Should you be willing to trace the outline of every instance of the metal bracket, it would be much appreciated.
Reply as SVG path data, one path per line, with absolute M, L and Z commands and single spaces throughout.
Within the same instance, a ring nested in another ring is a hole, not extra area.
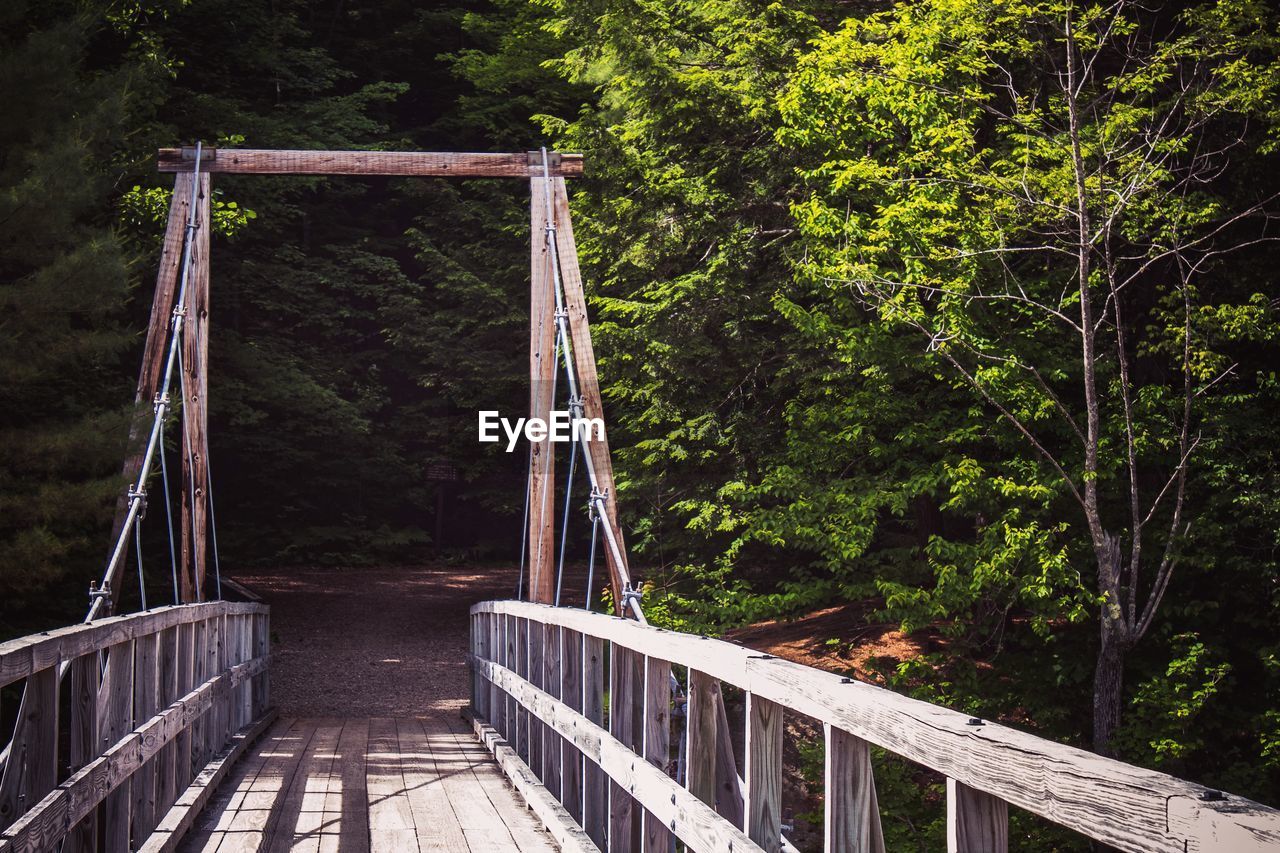
M 562 162 L 562 155 L 558 152 L 547 152 L 547 165 L 552 172 L 557 172 Z M 543 164 L 543 156 L 541 151 L 528 151 L 528 165 L 541 171 Z
M 131 503 L 137 500 L 139 504 L 139 509 L 137 517 L 139 519 L 145 518 L 147 506 L 147 495 L 145 489 L 135 491 L 134 487 L 130 487 L 127 494 L 129 502 Z
M 153 412 L 158 414 L 159 410 L 162 405 L 167 408 L 170 404 L 170 398 L 167 393 L 163 394 L 157 393 L 153 400 Z
M 89 594 L 90 604 L 99 599 L 104 599 L 105 603 L 109 607 L 111 603 L 111 591 L 110 582 L 104 580 L 100 588 L 95 581 L 91 580 L 89 587 Z
M 643 600 L 643 590 L 634 588 L 629 585 L 622 590 L 622 599 L 624 606 L 634 600 L 637 604 Z
M 200 150 L 200 162 L 211 162 L 216 160 L 217 154 L 216 148 L 202 146 Z M 181 146 L 180 151 L 181 160 L 188 162 L 192 162 L 196 160 L 196 146 Z

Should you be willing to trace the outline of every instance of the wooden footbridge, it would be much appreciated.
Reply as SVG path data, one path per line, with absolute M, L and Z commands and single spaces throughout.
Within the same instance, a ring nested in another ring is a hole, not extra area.
M 278 719 L 271 700 L 272 634 L 266 605 L 222 600 L 212 521 L 204 402 L 207 388 L 209 174 L 213 173 L 454 175 L 526 178 L 532 189 L 531 412 L 544 417 L 555 401 L 553 376 L 563 363 L 573 408 L 591 418 L 603 416 L 564 181 L 582 170 L 574 155 L 204 150 L 161 151 L 160 169 L 178 173 L 138 393 L 139 407 L 111 558 L 85 623 L 0 643 L 0 700 L 17 704 L 0 758 L 0 851 L 394 851 L 443 850 L 774 851 L 793 848 L 785 836 L 783 743 L 785 718 L 806 718 L 824 731 L 823 850 L 885 851 L 874 770 L 881 749 L 946 779 L 947 849 L 960 853 L 998 853 L 1019 845 L 1008 836 L 1010 805 L 1121 851 L 1280 851 L 1280 813 L 1263 805 L 722 641 L 650 627 L 630 577 L 606 443 L 575 443 L 591 482 L 591 521 L 603 535 L 616 615 L 554 605 L 559 595 L 550 491 L 553 444 L 533 444 L 528 488 L 526 601 L 480 601 L 470 608 L 471 697 L 463 717 L 428 712 L 399 719 Z M 164 451 L 163 426 L 173 410 L 182 411 L 181 548 L 173 547 L 174 605 L 112 616 L 130 538 L 137 540 L 153 458 Z M 177 372 L 182 405 L 171 405 L 167 388 Z M 724 700 L 726 687 L 745 698 L 741 711 Z

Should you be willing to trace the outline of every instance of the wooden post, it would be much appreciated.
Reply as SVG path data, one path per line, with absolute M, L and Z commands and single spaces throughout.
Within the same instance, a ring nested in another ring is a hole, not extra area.
M 824 849 L 832 853 L 884 853 L 885 849 L 869 748 L 867 741 L 824 723 L 825 749 L 824 763 L 825 791 L 824 820 Z
M 69 748 L 69 770 L 73 773 L 97 757 L 100 751 L 100 741 L 98 733 L 98 702 L 101 679 L 100 653 L 94 652 L 76 658 L 71 665 L 70 676 L 71 692 L 69 706 L 70 715 Z M 97 823 L 95 810 L 72 830 L 64 847 L 64 853 L 94 853 L 97 849 Z
M 573 358 L 583 405 L 583 418 L 604 420 L 604 414 L 600 386 L 587 311 L 585 295 L 570 215 L 566 186 L 563 178 L 552 178 L 552 187 L 565 310 L 568 314 L 573 351 Z M 622 604 L 623 578 L 629 577 L 625 540 L 618 516 L 616 487 L 609 445 L 606 437 L 597 438 L 585 443 L 600 487 L 608 496 L 605 506 L 607 522 L 614 532 L 623 561 L 620 566 L 610 548 L 604 549 L 611 580 L 616 611 L 621 613 Z
M 637 734 L 639 720 L 635 711 L 638 698 L 635 689 L 638 672 L 638 654 L 616 643 L 611 643 L 609 714 L 609 732 L 624 745 L 638 752 L 641 748 Z M 627 790 L 615 782 L 609 785 L 610 795 L 609 853 L 628 853 L 640 850 L 640 826 L 634 801 Z
M 947 853 L 1006 853 L 1008 846 L 1008 807 L 1006 802 L 998 798 L 947 778 Z
M 102 738 L 101 752 L 109 748 L 124 737 L 133 728 L 134 722 L 132 711 L 133 697 L 134 654 L 132 640 L 113 645 L 108 651 L 106 671 L 102 686 L 105 696 L 100 697 L 99 707 L 103 714 L 99 727 Z M 126 782 L 107 797 L 105 803 L 105 853 L 128 853 L 130 837 L 131 782 Z
M 604 699 L 605 659 L 604 640 L 598 637 L 583 635 L 583 714 L 589 721 L 603 728 L 605 722 Z M 605 771 L 593 762 L 587 760 L 584 767 L 584 785 L 583 826 L 593 842 L 603 850 L 607 849 L 608 797 Z
M 157 651 L 158 636 L 154 632 L 136 638 L 134 642 L 134 673 L 133 694 L 135 724 L 140 724 L 151 718 L 159 709 L 159 673 Z M 157 820 L 155 771 L 157 762 L 151 761 L 139 768 L 134 775 L 132 785 L 133 800 L 131 810 L 132 838 L 137 839 L 147 838 L 155 827 Z
M 543 690 L 555 698 L 561 699 L 561 645 L 560 626 L 544 623 L 541 627 L 543 634 Z M 562 739 L 551 726 L 543 726 L 543 785 L 559 801 L 563 800 L 561 785 L 561 770 Z
M 11 751 L 0 781 L 0 828 L 6 827 L 33 807 L 58 783 L 58 731 L 59 689 L 58 666 L 54 665 L 33 673 L 27 678 L 20 707 L 20 714 L 11 743 Z
M 646 657 L 644 679 L 644 727 L 643 758 L 669 775 L 670 749 L 671 663 L 658 658 Z M 671 848 L 672 836 L 667 825 L 647 812 L 644 819 L 644 850 L 665 853 Z
M 688 790 L 705 803 L 715 808 L 716 803 L 716 774 L 718 714 L 717 705 L 719 684 L 713 677 L 690 668 L 688 693 L 686 778 Z
M 746 758 L 746 802 L 747 824 L 745 829 L 752 840 L 770 853 L 781 851 L 782 796 L 783 706 L 748 692 L 747 697 Z
M 209 306 L 210 186 L 208 174 L 200 174 L 195 229 L 192 242 L 182 342 L 185 390 L 182 401 L 183 440 L 181 444 L 182 470 L 182 511 L 180 593 L 184 603 L 210 599 L 205 581 L 207 572 L 208 471 L 205 449 L 207 440 L 208 334 Z
M 527 623 L 527 664 L 526 679 L 535 686 L 542 687 L 544 676 L 543 643 L 544 637 L 542 624 L 530 619 Z M 545 781 L 545 770 L 543 762 L 543 739 L 545 726 L 536 715 L 530 713 L 528 725 L 529 758 L 528 764 L 541 781 Z
M 735 826 L 743 827 L 745 819 L 744 798 L 731 738 L 731 732 L 721 684 L 716 682 L 714 694 L 717 720 L 715 777 L 716 785 L 716 800 L 714 806 L 717 812 Z
M 573 710 L 583 712 L 582 666 L 583 636 L 578 632 L 566 628 L 562 630 L 561 685 L 561 700 Z M 561 739 L 562 803 L 573 819 L 581 825 L 583 820 L 583 757 L 576 747 L 567 740 Z
M 181 267 L 185 229 L 188 219 L 194 175 L 188 172 L 176 176 L 163 243 L 140 372 L 135 394 L 134 409 L 129 430 L 126 458 L 122 470 L 122 479 L 132 484 L 137 478 L 145 454 L 146 438 L 153 419 L 154 398 L 158 393 L 167 352 L 167 343 Z M 129 502 L 127 491 L 122 488 L 117 500 L 110 541 L 114 548 L 128 513 Z M 114 609 L 114 599 L 106 599 L 101 615 L 110 615 Z M 119 589 L 119 577 L 109 578 L 112 589 Z
M 546 239 L 546 188 L 544 179 L 536 178 L 530 180 L 531 192 L 531 319 L 530 356 L 530 417 L 548 421 L 554 404 L 553 390 L 556 368 L 555 300 L 552 267 L 553 260 Z M 555 492 L 554 473 L 554 444 L 548 440 L 531 442 L 528 543 L 529 597 L 533 602 L 553 603 L 555 588 L 554 517 Z

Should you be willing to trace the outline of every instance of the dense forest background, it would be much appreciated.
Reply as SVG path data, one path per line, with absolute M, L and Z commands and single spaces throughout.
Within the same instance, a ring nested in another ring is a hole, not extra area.
M 72 619 L 103 562 L 170 182 L 154 172 L 154 149 L 199 139 L 218 146 L 518 151 L 543 145 L 585 152 L 588 175 L 571 186 L 627 526 L 655 613 L 709 631 L 846 602 L 933 640 L 925 654 L 879 673 L 890 686 L 1273 803 L 1280 801 L 1280 681 L 1279 270 L 1280 17 L 1264 2 L 1085 5 L 1047 0 L 873 2 L 408 0 L 12 0 L 0 5 L 0 505 L 0 632 L 11 634 Z M 422 558 L 514 560 L 518 552 L 524 458 L 474 441 L 477 408 L 523 409 L 526 392 L 528 189 L 522 182 L 224 177 L 216 178 L 210 452 L 224 562 L 381 562 Z M 888 825 L 896 850 L 921 844 L 939 827 L 925 819 Z M 437 488 L 448 488 L 445 541 L 433 541 Z M 460 469 L 458 484 L 431 483 L 424 472 L 442 462 Z M 915 781 L 906 772 L 881 797 L 909 801 Z

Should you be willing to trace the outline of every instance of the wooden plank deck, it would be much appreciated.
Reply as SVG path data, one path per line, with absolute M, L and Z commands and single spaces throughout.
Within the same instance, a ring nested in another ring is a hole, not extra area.
M 475 742 L 462 719 L 441 716 L 389 719 L 282 719 L 232 771 L 179 849 L 188 853 L 275 853 L 279 851 L 338 853 L 441 851 L 514 851 L 521 853 L 556 850 L 556 845 L 508 783 L 483 746 Z

